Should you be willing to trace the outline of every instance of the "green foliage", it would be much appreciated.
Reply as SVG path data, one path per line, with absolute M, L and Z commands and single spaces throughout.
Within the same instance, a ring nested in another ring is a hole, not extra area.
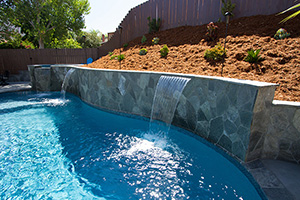
M 226 14 L 224 13 L 229 12 L 234 16 L 233 11 L 235 8 L 236 4 L 232 4 L 231 1 L 232 0 L 226 0 L 226 3 L 225 0 L 222 0 L 223 6 L 221 9 L 221 12 L 224 17 L 225 15 Z
M 260 49 L 256 50 L 250 49 L 252 50 L 247 51 L 248 54 L 244 60 L 247 62 L 252 63 L 256 63 L 260 62 L 264 60 L 259 54 L 261 50 Z
M 146 36 L 144 34 L 141 40 L 141 43 L 144 44 L 147 40 Z
M 24 47 L 26 49 L 35 49 L 35 48 L 34 44 L 30 42 L 27 40 L 23 41 L 22 41 L 20 45 Z
M 223 59 L 223 58 L 226 54 L 226 48 L 224 51 L 224 47 L 219 43 L 214 47 L 205 51 L 204 58 L 208 60 L 217 61 L 219 61 Z
M 162 57 L 166 57 L 168 55 L 169 51 L 168 47 L 166 46 L 168 45 L 164 45 L 163 48 L 160 49 L 161 58 Z
M 113 52 L 108 52 L 108 55 L 111 56 L 113 55 Z
M 70 48 L 78 49 L 82 48 L 78 42 L 72 38 L 68 38 L 63 40 L 58 40 L 56 37 L 49 45 L 48 47 L 51 48 L 55 48 L 59 49 Z
M 276 32 L 276 34 L 274 36 L 275 39 L 282 39 L 286 38 L 290 36 L 290 32 L 289 34 L 285 29 L 281 28 Z
M 84 48 L 96 48 L 100 46 L 101 46 L 102 38 L 102 33 L 98 30 L 92 30 L 88 32 L 81 32 L 76 38 L 77 42 Z
M 147 19 L 148 19 L 149 34 L 150 33 L 154 33 L 158 31 L 159 31 L 161 24 L 161 20 L 159 17 L 156 21 L 156 18 L 151 19 L 150 15 Z
M 147 49 L 143 48 L 139 51 L 139 55 L 146 55 L 147 53 Z
M 6 1 L 12 3 L 7 6 L 1 7 L 1 13 L 7 13 L 5 17 L 6 23 L 3 23 L 7 26 L 19 27 L 24 35 L 25 38 L 34 43 L 38 43 L 39 48 L 44 48 L 46 42 L 51 43 L 56 38 L 59 40 L 64 39 L 68 36 L 69 32 L 73 32 L 77 33 L 85 26 L 84 15 L 89 14 L 90 6 L 88 0 L 20 0 L 16 1 Z M 5 18 L 1 18 L 0 21 L 3 19 Z
M 157 37 L 156 37 L 152 39 L 152 43 L 153 45 L 158 44 L 158 43 L 160 39 Z
M 125 55 L 123 54 L 121 54 L 117 56 L 117 60 L 120 62 L 125 59 Z
M 211 21 L 207 26 L 207 31 L 206 35 L 209 41 L 212 41 L 216 39 L 218 35 L 218 26 L 214 25 L 213 21 L 212 23 Z
M 117 55 L 111 55 L 110 60 L 112 60 L 117 59 Z
M 127 43 L 123 44 L 124 49 L 125 48 L 129 46 L 128 45 L 130 44 Z
M 289 20 L 290 19 L 294 18 L 295 17 L 299 14 L 300 14 L 300 10 L 298 11 L 297 11 L 287 17 L 280 22 L 281 23 L 283 23 Z M 300 7 L 300 3 L 299 3 L 295 5 L 280 13 L 278 14 L 282 14 L 292 10 L 296 8 Z

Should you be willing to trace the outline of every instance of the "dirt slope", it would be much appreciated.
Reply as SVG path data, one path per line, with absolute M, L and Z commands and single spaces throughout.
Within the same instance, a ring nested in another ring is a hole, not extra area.
M 226 46 L 228 51 L 224 64 L 223 75 L 225 77 L 241 79 L 254 80 L 276 83 L 281 85 L 276 90 L 275 99 L 279 100 L 294 101 L 300 102 L 300 31 L 300 16 L 283 24 L 278 24 L 286 15 L 277 16 L 273 15 L 267 16 L 257 16 L 235 19 L 230 22 Z M 225 23 L 215 23 L 219 28 L 219 36 L 215 42 L 206 42 L 206 25 L 192 27 L 188 26 L 171 29 L 153 34 L 146 34 L 147 42 L 141 45 L 141 37 L 129 42 L 129 46 L 121 49 L 126 59 L 121 62 L 121 69 L 126 70 L 140 70 L 172 72 L 216 76 L 221 76 L 222 62 L 210 62 L 203 58 L 205 50 L 212 47 L 219 42 L 224 43 L 225 31 Z M 107 55 L 96 61 L 91 64 L 85 66 L 93 68 L 120 69 L 120 63 L 116 60 L 110 60 L 110 56 Z M 261 49 L 260 53 L 265 60 L 258 64 L 251 64 L 243 60 L 247 53 L 251 48 L 255 49 Z M 280 40 L 275 40 L 273 36 L 279 28 L 284 28 L 291 34 L 291 38 Z M 170 51 L 167 58 L 161 58 L 159 51 L 165 43 L 168 45 Z M 153 37 L 160 37 L 160 43 L 152 46 L 151 41 Z M 138 51 L 142 48 L 146 48 L 148 51 L 147 55 L 141 56 Z M 119 55 L 119 49 L 115 49 L 113 53 Z

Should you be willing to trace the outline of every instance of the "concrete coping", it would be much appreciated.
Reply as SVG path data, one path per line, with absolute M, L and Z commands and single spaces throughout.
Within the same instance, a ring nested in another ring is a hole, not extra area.
M 168 75 L 184 77 L 192 77 L 205 79 L 216 80 L 224 81 L 233 83 L 251 85 L 251 86 L 264 87 L 279 86 L 279 84 L 264 82 L 249 80 L 238 79 L 232 78 L 221 77 L 211 76 L 200 75 L 190 74 L 172 73 L 168 72 L 152 71 L 147 71 L 129 70 L 125 70 L 109 69 L 105 69 L 93 68 L 83 67 L 80 65 L 54 65 L 52 66 L 59 67 L 65 67 L 67 66 L 76 68 L 81 69 L 101 71 L 109 72 L 113 72 L 132 73 L 136 73 L 153 74 Z

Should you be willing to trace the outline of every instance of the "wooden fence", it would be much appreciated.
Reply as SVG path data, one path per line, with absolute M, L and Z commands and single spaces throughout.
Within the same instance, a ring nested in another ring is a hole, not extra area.
M 27 70 L 27 65 L 32 64 L 75 64 L 85 63 L 88 57 L 92 57 L 94 60 L 102 56 L 126 43 L 137 37 L 140 37 L 148 32 L 148 17 L 155 18 L 160 18 L 162 22 L 161 30 L 164 30 L 181 26 L 195 26 L 205 24 L 212 21 L 216 21 L 221 17 L 222 19 L 221 10 L 222 4 L 221 0 L 150 0 L 130 10 L 120 24 L 123 28 L 121 36 L 117 30 L 113 37 L 107 43 L 96 49 L 65 49 L 21 50 L 0 50 L 0 71 L 8 70 L 12 73 L 18 73 L 19 70 Z M 293 5 L 295 0 L 232 0 L 236 5 L 234 12 L 236 18 L 255 15 L 267 15 L 277 13 Z
M 98 59 L 98 48 L 89 48 L 85 49 L 36 49 L 32 50 L 22 49 L 0 49 L 0 74 L 7 70 L 12 74 L 18 74 L 20 70 L 27 70 L 27 65 L 38 64 L 79 64 L 87 62 L 87 58 L 91 57 L 94 60 Z

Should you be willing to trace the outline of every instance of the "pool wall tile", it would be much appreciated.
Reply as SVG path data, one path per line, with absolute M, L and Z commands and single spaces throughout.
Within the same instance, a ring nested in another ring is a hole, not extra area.
M 179 100 L 173 119 L 172 124 L 190 131 L 221 147 L 242 161 L 248 161 L 260 158 L 270 158 L 291 160 L 299 163 L 300 157 L 300 115 L 299 106 L 280 106 L 272 104 L 276 85 L 265 83 L 216 77 L 199 76 L 195 75 L 115 70 L 103 70 L 62 65 L 62 66 L 53 65 L 49 68 L 50 76 L 49 84 L 42 80 L 46 73 L 40 73 L 38 66 L 28 66 L 33 86 L 37 90 L 43 90 L 60 91 L 65 75 L 71 67 L 75 69 L 68 82 L 67 91 L 79 96 L 82 100 L 94 106 L 104 109 L 137 115 L 150 118 L 153 100 L 157 83 L 161 75 L 187 77 L 191 79 L 186 86 Z

